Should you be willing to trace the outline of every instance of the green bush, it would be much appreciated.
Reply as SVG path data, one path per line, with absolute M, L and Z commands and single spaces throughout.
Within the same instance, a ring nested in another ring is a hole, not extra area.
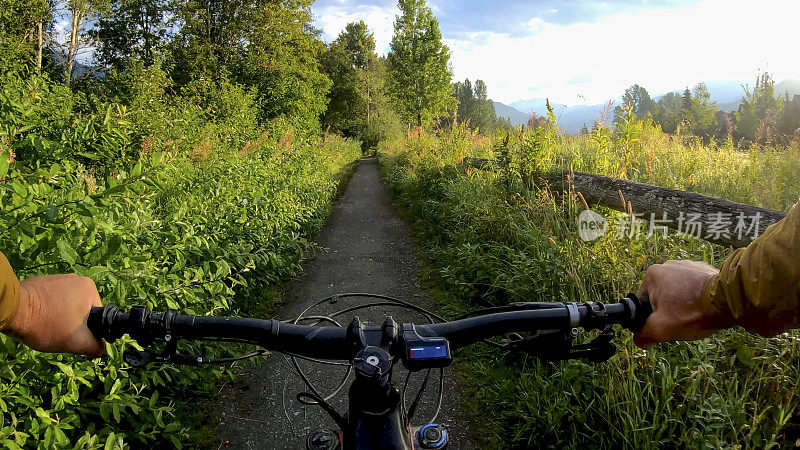
M 3 225 L 0 245 L 21 278 L 72 271 L 94 279 L 103 299 L 125 306 L 144 304 L 155 309 L 176 308 L 195 314 L 231 314 L 246 311 L 269 311 L 271 299 L 256 296 L 296 272 L 303 254 L 312 246 L 311 236 L 322 225 L 342 172 L 361 155 L 357 145 L 333 138 L 325 146 L 312 142 L 286 143 L 279 149 L 273 144 L 252 144 L 244 153 L 228 152 L 223 157 L 201 160 L 156 153 L 141 162 L 129 161 L 123 169 L 101 180 L 83 165 L 69 160 L 36 170 L 19 170 L 25 165 L 0 166 L 0 213 Z M 134 371 L 122 364 L 121 351 L 133 342 L 107 347 L 109 354 L 105 359 L 88 361 L 79 357 L 39 354 L 2 336 L 0 387 L 3 391 L 0 407 L 0 438 L 7 447 L 28 446 L 91 448 L 128 445 L 140 448 L 169 440 L 175 447 L 189 442 L 192 424 L 177 414 L 176 403 L 186 396 L 205 393 L 224 372 L 215 368 L 204 370 L 168 367 Z M 204 356 L 218 355 L 223 350 L 214 350 Z M 0 161 L 8 161 L 7 150 Z

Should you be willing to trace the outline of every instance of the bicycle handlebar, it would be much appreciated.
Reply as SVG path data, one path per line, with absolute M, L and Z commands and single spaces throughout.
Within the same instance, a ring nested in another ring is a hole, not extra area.
M 362 325 L 356 317 L 348 328 L 298 325 L 276 320 L 264 320 L 230 317 L 210 317 L 178 314 L 174 309 L 161 313 L 154 313 L 142 306 L 133 307 L 127 314 L 111 303 L 103 307 L 93 307 L 88 319 L 88 326 L 96 337 L 112 342 L 127 333 L 142 345 L 147 345 L 156 340 L 169 342 L 179 340 L 226 340 L 257 344 L 269 350 L 328 360 L 350 360 L 359 349 L 354 347 L 355 334 L 362 344 L 381 346 L 386 344 L 386 336 L 394 336 L 392 346 L 396 348 L 403 345 L 408 333 L 420 338 L 445 338 L 453 349 L 458 349 L 488 338 L 516 332 L 528 332 L 550 330 L 570 330 L 574 328 L 603 329 L 612 324 L 619 324 L 631 330 L 641 329 L 651 312 L 650 300 L 630 294 L 618 303 L 608 304 L 590 302 L 583 304 L 531 303 L 517 311 L 495 313 L 448 322 L 422 325 L 404 324 L 399 327 L 390 317 L 381 325 Z

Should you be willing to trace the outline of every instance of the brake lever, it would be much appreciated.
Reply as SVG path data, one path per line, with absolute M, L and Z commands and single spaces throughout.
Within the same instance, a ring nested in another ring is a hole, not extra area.
M 512 344 L 514 348 L 524 351 L 540 359 L 548 361 L 556 361 L 580 359 L 585 359 L 596 363 L 605 362 L 616 353 L 617 347 L 612 341 L 616 335 L 612 327 L 607 327 L 593 340 L 584 344 L 572 344 L 576 334 L 573 330 L 568 331 L 556 330 L 541 331 L 537 334 Z
M 169 340 L 163 353 L 159 355 L 153 353 L 149 351 L 143 351 L 132 349 L 128 349 L 123 352 L 123 360 L 132 367 L 139 368 L 145 368 L 149 363 L 170 364 L 175 364 L 191 366 L 200 366 L 203 362 L 203 358 L 181 354 L 177 350 L 177 340 Z
M 123 360 L 130 366 L 136 368 L 145 368 L 149 363 L 166 364 L 174 364 L 192 366 L 200 366 L 203 362 L 203 358 L 185 355 L 178 353 L 163 355 L 156 355 L 151 352 L 128 349 L 123 352 Z

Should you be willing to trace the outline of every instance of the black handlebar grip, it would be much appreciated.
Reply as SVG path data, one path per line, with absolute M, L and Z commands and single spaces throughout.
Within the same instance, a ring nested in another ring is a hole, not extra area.
M 87 321 L 87 325 L 89 329 L 97 339 L 103 339 L 102 326 L 102 319 L 104 307 L 95 307 L 93 306 L 89 314 Z
M 647 296 L 637 296 L 636 294 L 630 293 L 621 301 L 630 313 L 629 319 L 622 325 L 635 332 L 643 328 L 647 320 L 652 313 L 652 306 Z
M 124 334 L 115 320 L 120 310 L 114 303 L 109 303 L 102 307 L 92 307 L 87 320 L 87 326 L 96 338 L 105 340 L 112 343 Z

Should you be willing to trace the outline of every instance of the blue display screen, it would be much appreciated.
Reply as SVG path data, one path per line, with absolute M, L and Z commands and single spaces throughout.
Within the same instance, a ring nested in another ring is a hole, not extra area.
M 409 357 L 413 360 L 446 358 L 449 356 L 446 344 L 429 344 L 425 345 L 414 345 L 409 348 Z

